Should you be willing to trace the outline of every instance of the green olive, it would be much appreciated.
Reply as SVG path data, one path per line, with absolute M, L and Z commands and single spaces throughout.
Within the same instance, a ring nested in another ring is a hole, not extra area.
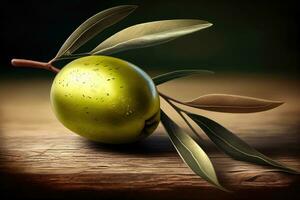
M 123 60 L 112 57 L 104 56 L 87 56 L 75 60 L 66 65 L 56 76 L 51 89 L 51 104 L 55 114 L 60 122 L 66 127 L 72 131 L 90 140 L 105 143 L 114 144 L 129 143 L 134 142 L 149 135 L 155 130 L 159 123 L 160 119 L 160 107 L 159 96 L 155 86 L 152 80 L 144 71 L 132 64 Z

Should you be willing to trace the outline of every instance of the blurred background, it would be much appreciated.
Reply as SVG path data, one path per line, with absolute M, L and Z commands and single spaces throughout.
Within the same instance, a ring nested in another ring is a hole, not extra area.
M 2 0 L 0 8 L 0 142 L 0 197 L 16 196 L 22 199 L 29 197 L 51 198 L 56 195 L 60 198 L 70 193 L 72 198 L 93 195 L 97 198 L 106 194 L 115 193 L 124 199 L 125 190 L 136 198 L 145 199 L 153 195 L 153 188 L 158 187 L 157 191 L 164 195 L 169 191 L 175 196 L 180 193 L 186 198 L 186 194 L 194 194 L 197 199 L 200 195 L 195 191 L 209 193 L 208 199 L 214 199 L 215 192 L 211 192 L 208 186 L 194 178 L 195 183 L 187 181 L 192 177 L 177 155 L 161 126 L 143 144 L 147 148 L 135 148 L 133 153 L 116 151 L 98 147 L 73 134 L 58 121 L 51 110 L 49 95 L 54 73 L 44 70 L 11 67 L 10 62 L 11 58 L 23 58 L 41 61 L 48 61 L 54 57 L 62 44 L 75 29 L 88 18 L 103 10 L 117 5 L 134 4 L 140 6 L 137 10 L 117 24 L 104 31 L 80 50 L 82 52 L 88 51 L 114 33 L 134 24 L 157 20 L 174 19 L 201 19 L 214 23 L 212 27 L 158 46 L 118 53 L 113 56 L 132 62 L 152 75 L 177 69 L 204 69 L 216 71 L 216 75 L 181 79 L 169 82 L 158 87 L 160 91 L 180 100 L 188 100 L 204 94 L 219 93 L 234 94 L 281 101 L 286 103 L 272 111 L 243 115 L 200 111 L 206 116 L 213 119 L 239 135 L 255 148 L 296 169 L 300 169 L 300 93 L 299 86 L 300 46 L 299 8 L 297 1 L 287 0 L 283 1 L 199 0 L 142 0 L 115 1 L 109 0 L 72 0 L 24 1 Z M 214 150 L 215 147 L 207 143 L 207 152 L 213 159 L 217 169 L 222 169 L 221 174 L 233 183 L 233 188 L 246 188 L 240 197 L 258 199 L 280 199 L 295 195 L 299 197 L 299 177 L 281 175 L 249 164 L 233 161 Z M 131 189 L 111 190 L 112 186 Z M 230 199 L 225 194 L 219 199 Z M 176 167 L 167 168 L 166 163 Z M 170 185 L 171 189 L 161 190 Z M 102 158 L 109 158 L 106 163 Z M 131 172 L 140 174 L 132 176 Z M 159 161 L 160 165 L 152 164 Z M 273 197 L 267 198 L 270 193 Z
M 43 76 L 54 77 L 50 72 L 34 69 L 15 69 L 10 67 L 10 58 L 24 58 L 45 61 L 50 60 L 73 30 L 89 17 L 102 10 L 114 6 L 124 4 L 135 4 L 139 6 L 137 10 L 122 21 L 103 32 L 80 51 L 87 51 L 112 34 L 128 26 L 149 21 L 182 18 L 201 19 L 206 20 L 214 24 L 212 27 L 165 44 L 157 46 L 114 54 L 114 56 L 127 60 L 139 66 L 148 72 L 157 71 L 188 68 L 195 69 L 207 69 L 223 73 L 249 73 L 276 74 L 298 78 L 298 70 L 300 62 L 299 51 L 299 23 L 297 19 L 299 14 L 299 8 L 296 1 L 235 1 L 201 0 L 197 1 L 189 0 L 140 1 L 136 0 L 126 1 L 79 0 L 65 1 L 57 0 L 47 1 L 11 1 L 2 1 L 0 10 L 1 26 L 0 38 L 1 46 L 0 69 L 2 78 L 29 76 Z

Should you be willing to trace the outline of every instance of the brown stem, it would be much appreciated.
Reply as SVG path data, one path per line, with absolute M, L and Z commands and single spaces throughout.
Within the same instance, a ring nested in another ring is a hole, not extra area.
M 79 58 L 84 56 L 88 56 L 92 54 L 89 53 L 81 53 L 77 54 L 72 54 L 61 57 L 56 58 L 58 57 L 56 57 L 51 60 L 50 62 L 49 60 L 49 63 L 53 63 L 54 61 L 67 60 Z
M 173 101 L 180 104 L 182 104 L 184 103 L 180 101 L 173 98 L 162 93 L 158 91 L 158 92 L 160 95 L 161 96 L 165 98 Z
M 160 92 L 160 96 L 162 96 L 173 108 L 181 117 L 192 131 L 194 132 L 194 134 L 198 136 L 200 140 L 204 140 L 203 139 L 198 133 L 195 129 L 190 123 L 187 119 L 182 113 L 182 112 L 185 113 L 185 111 L 178 107 L 173 103 L 169 100 L 173 100 L 171 99 L 165 95 L 161 93 Z
M 13 59 L 12 58 L 11 63 L 14 67 L 28 67 L 44 69 L 51 71 L 55 73 L 57 73 L 61 70 L 52 65 L 51 62 L 42 62 L 30 60 L 22 59 Z

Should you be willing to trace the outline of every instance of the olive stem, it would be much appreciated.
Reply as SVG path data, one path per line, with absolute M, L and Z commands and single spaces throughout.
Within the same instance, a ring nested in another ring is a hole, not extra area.
M 41 62 L 32 60 L 22 59 L 12 59 L 11 62 L 12 66 L 17 67 L 28 67 L 44 69 L 48 70 L 52 72 L 57 73 L 61 70 L 57 68 L 52 65 L 51 62 Z
M 168 99 L 180 104 L 184 104 L 184 103 L 171 97 L 164 94 L 160 92 L 157 93 L 161 94 L 159 95 L 165 98 L 166 99 Z
M 56 61 L 64 60 L 73 59 L 85 56 L 88 56 L 92 54 L 89 53 L 81 53 L 77 54 L 71 54 L 66 56 L 60 57 L 56 58 L 58 57 L 53 58 L 50 62 L 49 60 L 49 63 L 52 63 Z
M 187 112 L 182 109 L 178 107 L 173 103 L 170 101 L 176 101 L 174 102 L 181 103 L 178 100 L 171 98 L 164 94 L 160 92 L 159 91 L 160 96 L 168 103 L 170 104 L 172 108 L 176 111 L 189 127 L 194 133 L 195 134 L 199 137 L 200 140 L 204 140 L 202 138 L 190 123 L 187 119 L 182 113 L 186 113 Z

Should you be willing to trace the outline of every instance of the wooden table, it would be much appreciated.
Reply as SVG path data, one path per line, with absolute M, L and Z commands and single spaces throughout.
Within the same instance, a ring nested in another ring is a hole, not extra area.
M 5 79 L 0 80 L 0 159 L 1 195 L 7 197 L 69 197 L 73 198 L 80 197 L 111 198 L 115 197 L 135 199 L 151 199 L 172 197 L 174 199 L 224 199 L 241 198 L 245 199 L 258 198 L 283 198 L 288 199 L 294 196 L 299 198 L 300 181 L 299 176 L 276 172 L 271 168 L 234 160 L 217 150 L 215 146 L 203 135 L 205 139 L 203 147 L 211 158 L 222 183 L 234 193 L 225 193 L 216 189 L 193 173 L 182 161 L 171 144 L 162 126 L 157 129 L 153 135 L 141 142 L 133 145 L 113 146 L 95 144 L 73 134 L 59 123 L 51 111 L 49 100 L 49 92 L 52 80 L 26 79 L 21 80 Z M 270 76 L 230 75 L 216 75 L 207 77 L 197 77 L 177 80 L 158 87 L 161 91 L 180 99 L 188 99 L 209 93 L 227 93 L 259 97 L 285 101 L 286 103 L 280 107 L 270 111 L 252 114 L 228 114 L 202 111 L 198 111 L 219 122 L 236 133 L 257 149 L 271 157 L 296 169 L 300 169 L 300 130 L 299 81 Z

